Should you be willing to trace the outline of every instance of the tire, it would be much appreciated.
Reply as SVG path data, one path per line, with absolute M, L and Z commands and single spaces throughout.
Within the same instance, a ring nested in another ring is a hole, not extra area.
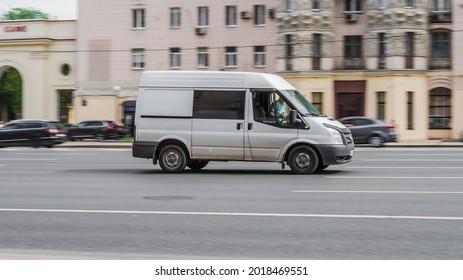
M 162 170 L 167 173 L 178 173 L 182 172 L 185 168 L 187 163 L 187 157 L 183 149 L 175 145 L 168 145 L 161 150 L 159 157 L 159 163 Z
M 316 152 L 312 148 L 305 146 L 297 147 L 291 151 L 288 158 L 288 162 L 287 162 L 291 169 L 293 173 L 298 174 L 311 174 L 317 171 L 320 161 L 318 156 Z
M 319 166 L 318 166 L 316 171 L 317 173 L 322 171 L 329 167 L 329 165 L 324 165 L 320 163 Z
M 95 134 L 95 138 L 99 141 L 102 141 L 106 139 L 106 135 L 104 133 L 100 132 Z
M 369 137 L 368 142 L 369 146 L 374 147 L 382 147 L 384 144 L 384 140 L 381 136 L 375 135 Z
M 203 168 L 207 165 L 209 161 L 201 160 L 191 160 L 187 165 L 191 170 L 195 171 L 199 170 Z

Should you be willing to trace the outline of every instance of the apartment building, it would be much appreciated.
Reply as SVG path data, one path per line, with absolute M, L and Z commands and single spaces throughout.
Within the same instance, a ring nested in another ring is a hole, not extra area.
M 365 115 L 397 124 L 399 140 L 419 140 L 441 138 L 460 139 L 463 127 L 463 66 L 461 62 L 463 58 L 463 1 L 459 0 L 310 0 L 277 0 L 277 30 L 276 71 L 303 92 L 322 112 L 338 118 L 355 115 Z
M 79 9 L 77 55 L 77 89 L 74 95 L 75 121 L 87 119 L 110 119 L 130 126 L 133 117 L 137 87 L 142 71 L 147 70 L 249 71 L 266 72 L 275 72 L 275 43 L 276 33 L 275 0 L 247 1 L 243 0 L 227 1 L 220 0 L 186 1 L 177 0 L 165 1 L 139 0 L 79 0 Z

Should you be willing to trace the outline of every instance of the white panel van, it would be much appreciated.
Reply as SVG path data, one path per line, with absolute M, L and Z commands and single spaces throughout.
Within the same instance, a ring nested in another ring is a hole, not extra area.
M 330 165 L 349 163 L 354 153 L 354 145 L 350 130 L 336 120 L 328 118 L 315 109 L 308 100 L 279 75 L 245 72 L 184 71 L 147 71 L 142 74 L 136 103 L 135 132 L 132 152 L 134 157 L 152 159 L 154 164 L 159 163 L 163 172 L 176 173 L 181 172 L 187 167 L 195 171 L 205 167 L 209 161 L 256 161 L 281 163 L 284 168 L 287 163 L 295 174 L 311 174 L 324 169 Z

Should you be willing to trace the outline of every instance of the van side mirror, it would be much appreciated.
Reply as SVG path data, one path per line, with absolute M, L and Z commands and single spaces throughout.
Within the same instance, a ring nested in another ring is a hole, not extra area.
M 293 125 L 294 124 L 296 123 L 297 119 L 297 110 L 290 110 L 289 115 L 289 121 L 288 119 L 289 124 Z

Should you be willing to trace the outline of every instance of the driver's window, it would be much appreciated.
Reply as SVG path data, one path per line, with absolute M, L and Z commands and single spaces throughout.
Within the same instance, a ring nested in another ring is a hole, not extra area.
M 276 92 L 272 91 L 264 92 L 266 91 L 257 91 L 253 93 L 253 115 L 255 121 L 264 123 L 269 124 L 283 124 L 288 123 L 288 119 L 290 108 L 288 105 Z

